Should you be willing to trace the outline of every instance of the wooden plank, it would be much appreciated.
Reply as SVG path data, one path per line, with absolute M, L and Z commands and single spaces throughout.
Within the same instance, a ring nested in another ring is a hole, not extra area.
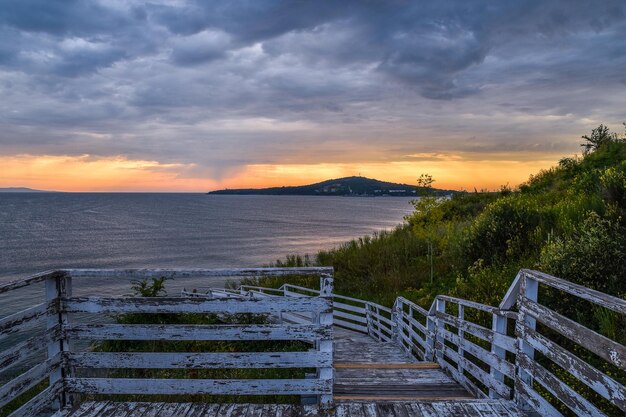
M 99 394 L 166 394 L 170 395 L 189 394 L 240 395 L 319 394 L 332 392 L 332 381 L 313 379 L 294 380 L 290 379 L 265 379 L 243 380 L 229 379 L 225 380 L 195 379 L 152 379 L 130 378 L 67 378 L 65 382 L 67 391 L 74 393 Z
M 0 407 L 2 407 L 40 382 L 56 369 L 60 367 L 61 359 L 60 355 L 47 360 L 29 369 L 23 373 L 7 382 L 7 383 L 0 387 Z
M 174 353 L 152 352 L 69 352 L 66 356 L 69 365 L 81 368 L 117 368 L 170 369 L 242 368 L 296 368 L 332 366 L 332 352 L 308 351 L 310 352 L 242 352 L 210 353 L 196 353 L 178 352 Z
M 458 336 L 444 329 L 441 330 L 441 331 L 445 339 L 460 347 L 463 350 L 477 357 L 478 359 L 494 368 L 503 374 L 511 378 L 515 378 L 515 365 L 502 359 L 489 350 L 483 348 L 466 339 L 462 339 Z
M 359 314 L 359 315 L 364 316 L 366 313 L 366 309 L 364 308 L 351 305 L 343 303 L 337 301 L 333 301 L 333 305 L 334 309 L 340 309 L 348 311 Z
M 486 372 L 468 359 L 464 357 L 459 356 L 458 353 L 447 346 L 446 346 L 438 342 L 436 344 L 437 349 L 441 350 L 444 354 L 457 363 L 461 363 L 463 370 L 469 373 L 488 388 L 493 388 L 500 396 L 507 398 L 510 396 L 510 388 L 502 382 L 494 379 L 488 372 Z
M 523 272 L 537 280 L 550 286 L 585 300 L 599 305 L 617 312 L 626 316 L 626 300 L 606 294 L 602 292 L 588 288 L 560 278 L 549 275 L 539 271 L 523 269 Z
M 360 325 L 355 323 L 348 322 L 340 319 L 335 319 L 334 321 L 334 325 L 342 327 L 348 329 L 363 333 L 367 333 L 369 329 L 365 326 Z
M 0 319 L 0 340 L 1 340 L 13 334 L 33 328 L 36 325 L 41 324 L 39 320 L 56 311 L 57 311 L 58 303 L 57 301 L 46 303 L 42 303 L 18 312 Z
M 337 310 L 334 310 L 333 313 L 334 316 L 339 318 L 343 318 L 355 322 L 360 323 L 367 324 L 367 320 L 365 317 Z
M 331 301 L 323 298 L 256 298 L 243 299 L 231 298 L 221 298 L 209 300 L 203 298 L 185 297 L 72 297 L 62 299 L 62 306 L 63 312 L 70 313 L 257 313 L 304 312 L 312 312 L 319 313 L 332 311 Z
M 539 383 L 567 407 L 579 416 L 590 417 L 597 417 L 606 416 L 602 412 L 591 403 L 551 373 L 545 368 L 521 352 L 518 354 L 520 363 L 525 369 L 529 370 L 535 381 Z
M 34 336 L 20 343 L 16 344 L 0 353 L 0 373 L 18 364 L 24 360 L 36 354 L 41 352 L 45 349 L 47 344 L 54 340 L 58 340 L 61 334 L 60 325 L 42 335 Z
M 621 409 L 622 411 L 626 411 L 626 387 L 607 375 L 595 368 L 573 354 L 534 330 L 522 326 L 522 333 L 521 337 L 537 351 L 541 353 L 569 372 L 576 378 L 588 386 Z
M 46 388 L 32 398 L 19 408 L 11 413 L 8 417 L 32 417 L 37 415 L 40 411 L 49 406 L 62 391 L 63 387 L 61 383 L 58 383 Z
M 77 339 L 100 340 L 194 340 L 201 341 L 224 340 L 287 340 L 314 341 L 318 339 L 332 339 L 332 328 L 313 324 L 305 325 L 276 325 L 272 324 L 266 325 L 154 325 L 90 324 L 89 325 L 71 326 L 65 330 L 66 337 Z
M 133 279 L 166 277 L 173 278 L 206 277 L 244 277 L 267 276 L 311 275 L 333 274 L 333 267 L 298 267 L 296 268 L 229 268 L 215 269 L 193 268 L 184 268 L 180 269 L 174 268 L 127 269 L 66 269 L 61 271 L 69 273 L 72 277 L 79 278 L 126 278 Z
M 436 318 L 452 326 L 462 330 L 488 342 L 494 343 L 510 352 L 515 353 L 517 350 L 516 343 L 516 339 L 503 334 L 497 333 L 492 330 L 471 322 L 464 320 L 459 320 L 458 318 L 442 312 L 436 312 L 435 314 Z
M 440 367 L 437 363 L 429 362 L 418 362 L 416 363 L 366 363 L 362 364 L 356 363 L 335 363 L 334 366 L 337 369 L 440 369 Z
M 529 406 L 543 417 L 563 417 L 561 413 L 549 403 L 549 402 L 533 389 L 528 386 L 521 378 L 516 378 L 515 383 L 515 391 L 523 400 L 529 404 Z
M 42 282 L 51 277 L 62 275 L 62 273 L 57 271 L 50 271 L 52 270 L 43 272 L 24 278 L 16 280 L 0 285 L 0 294 L 28 286 L 33 284 Z
M 607 361 L 623 370 L 626 370 L 626 347 L 612 340 L 589 329 L 574 321 L 559 314 L 548 308 L 528 299 L 524 298 L 519 311 L 531 315 L 537 320 L 599 356 Z

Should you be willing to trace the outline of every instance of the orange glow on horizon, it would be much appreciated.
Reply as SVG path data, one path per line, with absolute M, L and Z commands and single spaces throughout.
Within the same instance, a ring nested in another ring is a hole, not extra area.
M 433 155 L 417 154 L 407 156 L 406 160 L 391 162 L 297 164 L 256 164 L 244 166 L 232 171 L 228 178 L 218 180 L 207 178 L 194 164 L 174 164 L 143 160 L 131 160 L 124 157 L 55 156 L 24 155 L 9 157 L 0 157 L 0 187 L 26 187 L 38 189 L 62 191 L 129 192 L 173 192 L 203 192 L 224 188 L 257 188 L 288 185 L 303 185 L 334 178 L 357 175 L 393 182 L 414 184 L 421 173 L 428 173 L 435 178 L 435 188 L 472 190 L 476 188 L 494 190 L 507 183 L 513 187 L 527 180 L 530 175 L 556 164 L 559 158 L 545 155 L 538 159 L 530 155 L 493 155 L 488 158 L 474 159 L 464 155 Z

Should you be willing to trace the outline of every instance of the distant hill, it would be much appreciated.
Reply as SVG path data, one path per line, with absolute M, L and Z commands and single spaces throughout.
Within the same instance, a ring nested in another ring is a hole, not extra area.
M 0 188 L 0 193 L 26 193 L 33 192 L 37 193 L 44 192 L 55 192 L 53 191 L 39 190 L 23 187 L 8 187 L 6 188 Z
M 289 186 L 265 188 L 253 189 L 226 189 L 207 192 L 207 194 L 236 195 L 316 195 L 339 196 L 415 196 L 419 195 L 419 187 L 411 185 L 387 182 L 377 180 L 358 176 L 353 176 L 328 180 L 314 184 L 299 186 Z M 450 194 L 452 191 L 444 190 L 433 190 L 440 195 Z

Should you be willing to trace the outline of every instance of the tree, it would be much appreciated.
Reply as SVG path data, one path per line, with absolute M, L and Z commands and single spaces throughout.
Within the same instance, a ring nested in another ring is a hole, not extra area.
M 586 155 L 597 150 L 600 147 L 617 139 L 617 134 L 611 133 L 608 127 L 600 124 L 598 128 L 592 130 L 591 136 L 584 135 L 581 137 L 587 141 L 580 146 L 583 147 L 583 154 Z

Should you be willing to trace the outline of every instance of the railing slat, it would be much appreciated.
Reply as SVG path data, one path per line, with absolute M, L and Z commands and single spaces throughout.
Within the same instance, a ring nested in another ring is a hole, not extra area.
M 200 394 L 229 395 L 283 395 L 298 395 L 332 393 L 332 380 L 308 379 L 251 379 L 247 380 L 225 379 L 161 379 L 127 378 L 66 378 L 65 383 L 67 391 L 74 393 L 97 394 L 150 394 L 173 395 Z
M 149 325 L 127 324 L 91 324 L 68 327 L 65 331 L 69 337 L 78 339 L 99 340 L 170 340 L 174 341 L 187 340 L 207 341 L 228 340 L 238 341 L 253 340 L 286 340 L 313 341 L 319 339 L 332 339 L 332 331 L 327 328 L 314 325 L 237 325 Z
M 55 357 L 42 362 L 19 375 L 0 387 L 0 408 L 39 383 L 48 376 L 51 372 L 60 367 L 61 361 L 61 356 L 59 355 Z
M 36 325 L 41 324 L 39 320 L 56 311 L 58 304 L 57 302 L 52 302 L 48 303 L 42 303 L 18 312 L 6 317 L 0 319 L 0 340 L 18 332 L 30 329 Z
M 255 299 L 220 298 L 208 300 L 203 298 L 185 297 L 144 297 L 140 298 L 118 297 L 114 298 L 96 297 L 72 297 L 62 299 L 63 311 L 71 313 L 201 313 L 256 313 L 260 314 L 271 313 L 275 314 L 283 311 L 296 312 L 331 312 L 332 308 L 329 301 L 319 298 L 287 298 Z
M 538 363 L 531 359 L 523 353 L 519 353 L 519 360 L 523 367 L 529 370 L 533 376 L 534 381 L 540 384 L 560 401 L 579 416 L 590 417 L 601 417 L 605 415 L 590 402 L 584 398 Z
M 621 409 L 622 411 L 626 411 L 626 388 L 621 384 L 568 351 L 534 330 L 523 327 L 523 332 L 522 336 L 534 349 L 553 361 L 558 365 L 572 374 L 572 375 Z
M 0 353 L 0 373 L 18 364 L 29 357 L 37 353 L 41 352 L 46 348 L 48 343 L 59 339 L 61 334 L 61 329 L 59 324 L 54 329 L 50 330 L 45 334 L 34 336 L 26 340 L 11 347 Z
M 618 343 L 559 314 L 548 308 L 528 299 L 524 299 L 520 307 L 520 311 L 530 315 L 540 322 L 587 349 L 614 365 L 626 371 L 626 347 Z
M 157 369 L 197 369 L 220 368 L 299 368 L 325 366 L 332 366 L 332 352 L 307 351 L 309 352 L 260 352 L 196 353 L 178 352 L 174 353 L 164 352 L 91 352 L 69 353 L 65 356 L 70 365 L 82 368 L 134 368 Z
M 63 392 L 63 384 L 60 382 L 46 388 L 32 398 L 18 409 L 11 413 L 8 417 L 32 417 L 38 415 L 43 409 L 48 408 L 53 401 Z
M 436 318 L 442 320 L 446 323 L 455 327 L 460 328 L 464 331 L 488 342 L 494 343 L 510 352 L 515 353 L 517 348 L 515 339 L 506 335 L 494 332 L 493 330 L 489 329 L 468 321 L 461 321 L 457 318 L 446 313 L 436 312 Z

